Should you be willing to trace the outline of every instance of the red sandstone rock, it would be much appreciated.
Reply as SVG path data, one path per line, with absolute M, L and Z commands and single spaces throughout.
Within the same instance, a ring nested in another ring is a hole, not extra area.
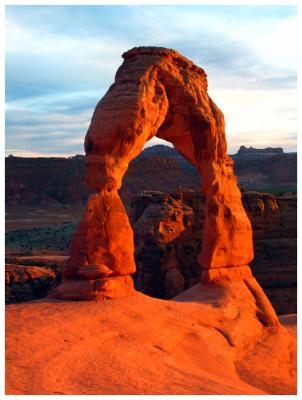
M 102 300 L 108 298 L 113 298 L 124 297 L 133 293 L 134 293 L 134 287 L 132 278 L 128 275 L 124 275 L 126 276 L 121 276 L 109 277 L 94 281 L 94 288 L 96 295 L 96 300 Z
M 83 280 L 69 279 L 66 280 L 52 291 L 49 295 L 49 297 L 62 299 L 75 300 L 94 300 L 96 297 L 93 281 L 87 280 Z
M 270 326 L 275 328 L 275 329 L 279 327 L 279 323 L 278 318 L 272 306 L 264 292 L 254 277 L 250 277 L 243 279 L 246 285 L 255 299 L 257 308 L 256 314 L 259 320 L 266 326 Z
M 197 262 L 196 258 L 200 250 L 200 244 L 204 219 L 204 199 L 200 192 L 188 190 L 183 192 L 178 191 L 170 195 L 162 193 L 147 192 L 134 198 L 131 208 L 131 218 L 135 239 L 135 258 L 137 270 L 135 277 L 136 288 L 140 291 L 151 296 L 168 299 L 180 293 L 185 289 L 200 282 L 201 269 Z M 160 228 L 167 227 L 164 231 Z
M 258 236 L 262 234 L 275 228 L 279 222 L 280 216 L 280 212 L 278 202 L 275 196 L 267 193 L 250 192 L 248 193 L 243 193 L 243 201 L 249 217 L 252 222 L 254 230 L 257 230 L 256 235 Z M 255 231 L 254 233 L 254 240 L 255 238 Z
M 128 275 L 123 276 L 119 276 L 103 278 L 102 279 L 84 280 L 69 279 L 65 281 L 51 292 L 50 297 L 54 298 L 78 300 L 102 300 L 108 298 L 113 298 L 124 297 L 134 292 L 133 282 L 131 277 Z
M 122 203 L 116 191 L 100 190 L 90 196 L 87 206 L 86 213 L 81 221 L 73 238 L 71 246 L 71 256 L 66 264 L 62 274 L 64 279 L 78 279 L 93 280 L 106 277 L 108 283 L 108 276 L 120 276 L 129 275 L 135 271 L 135 266 L 133 256 L 134 252 L 133 233 Z M 96 291 L 93 283 L 91 288 L 87 282 L 81 286 L 81 292 L 87 288 L 87 300 L 96 297 Z M 132 289 L 133 285 L 131 278 L 130 281 L 126 279 L 120 281 L 130 288 L 125 288 L 125 292 Z M 54 292 L 49 295 L 58 298 L 64 290 L 63 286 Z M 119 296 L 121 283 L 117 287 L 117 296 Z M 115 297 L 112 294 L 114 285 L 109 290 L 111 297 Z M 74 292 L 73 288 L 70 292 L 74 298 Z M 86 296 L 80 294 L 81 299 Z M 64 286 L 66 287 L 69 292 L 69 286 Z M 91 290 L 95 294 L 91 294 Z
M 117 72 L 115 82 L 97 106 L 85 139 L 86 159 L 86 181 L 88 186 L 94 188 L 106 187 L 120 189 L 122 178 L 128 167 L 130 161 L 138 155 L 147 141 L 155 135 L 173 143 L 176 149 L 197 167 L 202 177 L 203 186 L 202 190 L 207 198 L 203 248 L 200 258 L 200 262 L 203 268 L 233 267 L 247 264 L 253 259 L 252 233 L 250 223 L 242 206 L 241 197 L 233 171 L 233 161 L 227 156 L 223 114 L 207 94 L 207 81 L 205 72 L 175 51 L 162 48 L 134 48 L 123 55 L 125 61 Z
M 209 282 L 217 283 L 221 283 L 225 281 L 235 281 L 253 277 L 252 272 L 249 266 L 240 266 L 242 267 L 224 268 L 207 269 L 202 272 L 201 279 L 203 283 L 211 283 Z
M 84 304 L 80 302 L 42 300 L 27 304 L 11 305 L 6 308 L 6 395 L 52 395 L 57 394 L 78 395 L 173 394 L 210 395 L 227 394 L 232 395 L 263 394 L 296 395 L 296 341 L 293 329 L 289 331 L 282 327 L 276 332 L 260 323 L 256 315 L 258 311 L 254 296 L 243 281 L 237 281 L 222 285 L 196 285 L 170 301 L 155 299 L 137 292 L 126 298 L 102 302 L 101 307 L 95 300 Z
M 104 278 L 109 276 L 113 274 L 113 271 L 108 268 L 108 267 L 104 265 L 86 266 L 86 265 L 79 269 L 78 274 L 81 279 L 87 279 L 87 280 Z
M 71 258 L 67 263 L 63 273 L 63 278 L 77 278 L 79 268 L 83 269 L 86 266 L 104 266 L 112 271 L 112 275 L 127 275 L 135 272 L 135 266 L 133 258 L 134 249 L 133 238 L 133 233 L 122 203 L 116 191 L 109 192 L 104 190 L 101 190 L 90 196 L 87 206 L 86 212 L 78 227 L 71 244 Z
M 208 95 L 206 72 L 172 49 L 142 47 L 133 49 L 123 54 L 124 62 L 117 71 L 114 83 L 96 107 L 85 140 L 86 162 L 86 183 L 88 187 L 97 190 L 88 203 L 86 214 L 80 224 L 72 242 L 70 259 L 63 273 L 64 278 L 78 278 L 79 268 L 83 277 L 83 268 L 93 265 L 104 265 L 110 269 L 115 276 L 128 275 L 135 271 L 132 232 L 127 216 L 117 193 L 129 164 L 141 151 L 146 142 L 156 135 L 171 142 L 180 153 L 196 166 L 202 178 L 202 191 L 206 198 L 202 253 L 199 257 L 199 262 L 203 269 L 239 267 L 246 265 L 253 259 L 252 231 L 250 222 L 241 203 L 241 196 L 233 170 L 233 161 L 227 155 L 227 150 L 223 114 Z M 175 221 L 176 228 L 181 230 L 182 219 L 180 215 Z M 159 231 L 163 234 L 172 227 L 163 224 Z

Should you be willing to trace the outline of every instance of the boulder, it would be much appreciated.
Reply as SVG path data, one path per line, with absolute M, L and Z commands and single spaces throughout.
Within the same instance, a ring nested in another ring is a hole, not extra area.
M 16 303 L 24 301 L 28 301 L 44 297 L 54 286 L 58 279 L 55 271 L 50 268 L 39 266 L 31 266 L 11 264 L 5 264 L 5 303 Z

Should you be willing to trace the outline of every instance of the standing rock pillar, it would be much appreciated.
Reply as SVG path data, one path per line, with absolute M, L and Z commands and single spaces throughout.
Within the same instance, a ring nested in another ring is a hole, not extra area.
M 53 297 L 87 300 L 120 297 L 130 294 L 134 289 L 131 274 L 135 272 L 133 233 L 125 210 L 116 190 L 100 189 L 90 196 L 87 204 L 85 213 L 72 239 L 70 254 L 70 258 L 66 264 L 62 273 L 63 283 L 51 293 Z

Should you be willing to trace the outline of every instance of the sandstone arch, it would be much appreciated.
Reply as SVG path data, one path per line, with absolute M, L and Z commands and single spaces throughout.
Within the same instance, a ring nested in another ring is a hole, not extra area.
M 168 141 L 197 168 L 202 179 L 202 191 L 207 196 L 202 250 L 198 260 L 203 270 L 202 277 L 203 282 L 243 279 L 253 277 L 248 265 L 253 258 L 253 248 L 251 224 L 242 206 L 241 197 L 233 171 L 233 161 L 228 157 L 223 114 L 207 94 L 207 77 L 205 72 L 174 50 L 151 47 L 139 47 L 123 54 L 124 61 L 116 73 L 115 81 L 96 107 L 85 140 L 86 162 L 86 184 L 97 191 L 89 198 L 85 215 L 79 225 L 72 241 L 70 258 L 63 271 L 64 283 L 52 293 L 56 297 L 83 299 L 122 296 L 132 290 L 131 274 L 135 272 L 133 234 L 125 210 L 117 193 L 129 164 L 141 151 L 146 142 L 155 135 Z

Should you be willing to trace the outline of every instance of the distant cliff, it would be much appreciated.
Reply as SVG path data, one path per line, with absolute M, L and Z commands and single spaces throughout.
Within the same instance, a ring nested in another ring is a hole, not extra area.
M 79 155 L 71 158 L 24 158 L 11 156 L 6 158 L 5 182 L 6 188 L 6 206 L 32 206 L 43 205 L 47 206 L 67 204 L 84 204 L 87 199 L 89 192 L 84 183 L 84 157 Z M 200 184 L 199 177 L 195 168 L 172 147 L 157 145 L 146 149 L 131 163 L 123 181 L 123 185 L 120 192 L 122 199 L 128 207 L 132 198 L 139 192 L 146 190 L 160 190 L 168 192 L 184 187 L 194 189 L 199 188 Z M 297 153 L 283 153 L 283 150 L 271 153 L 266 152 L 264 148 L 264 153 L 239 151 L 236 155 L 232 156 L 235 162 L 234 168 L 238 178 L 239 186 L 245 190 L 255 190 L 288 191 L 295 190 L 297 177 Z
M 84 157 L 60 158 L 29 158 L 13 157 L 11 156 L 5 159 L 5 180 L 6 202 L 6 206 L 23 205 L 35 206 L 38 205 L 43 205 L 47 206 L 65 204 L 78 204 L 86 202 L 87 197 L 89 193 L 84 183 Z

